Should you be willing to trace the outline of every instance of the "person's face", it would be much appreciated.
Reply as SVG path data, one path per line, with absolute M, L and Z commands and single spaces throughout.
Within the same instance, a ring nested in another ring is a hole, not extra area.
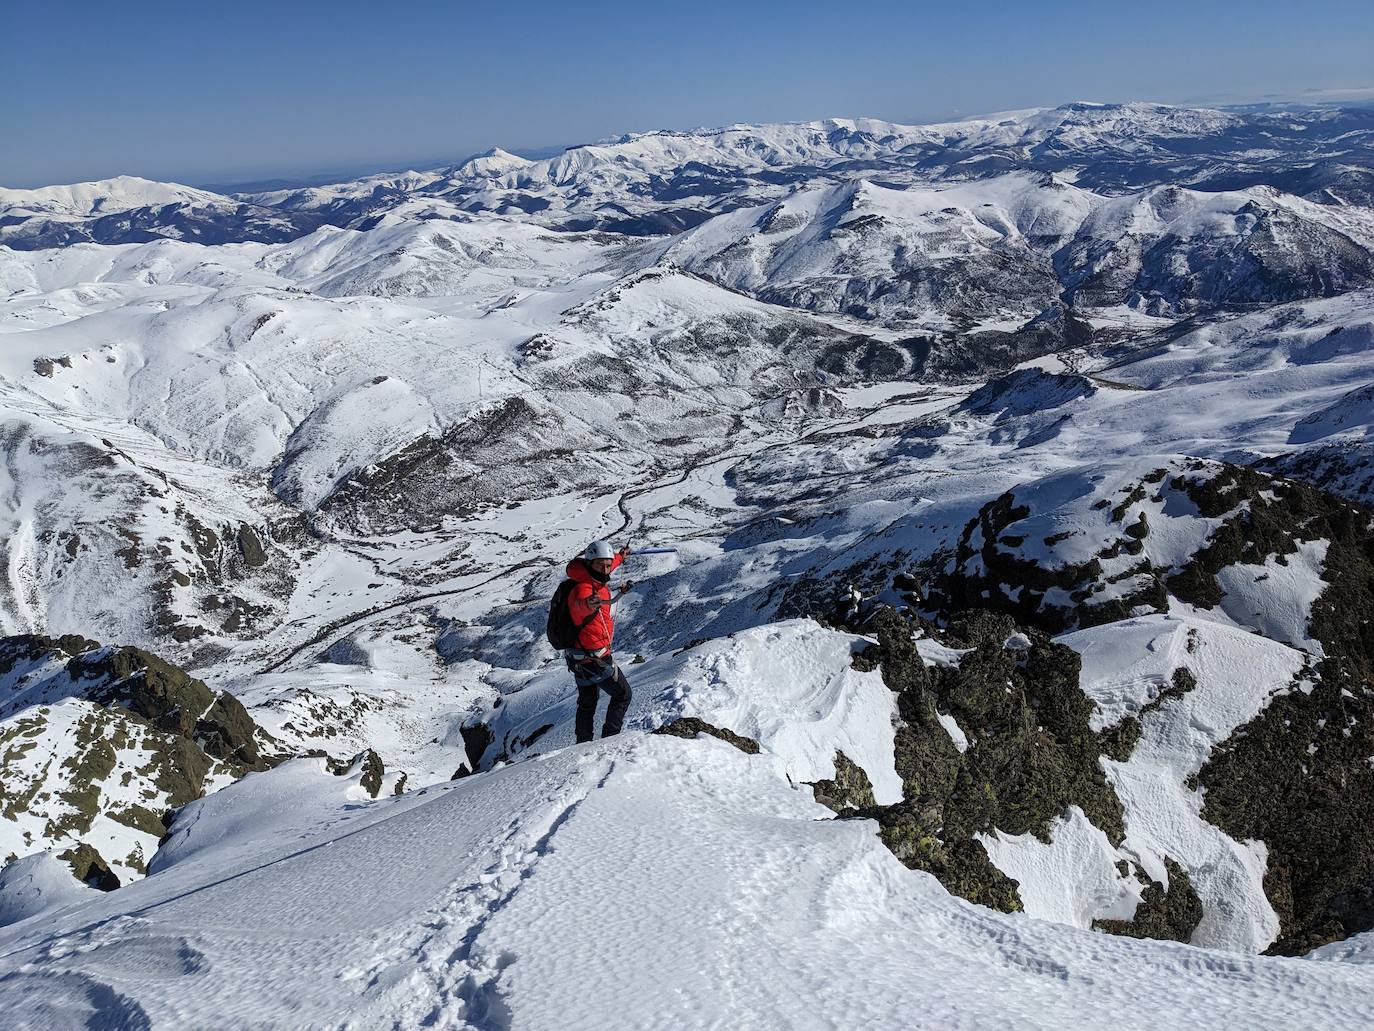
M 595 571 L 604 576 L 608 576 L 612 570 L 613 563 L 612 559 L 592 559 L 591 566 Z

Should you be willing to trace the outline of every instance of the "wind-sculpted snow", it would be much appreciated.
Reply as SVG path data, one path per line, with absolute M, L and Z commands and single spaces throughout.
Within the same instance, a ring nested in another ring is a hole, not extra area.
M 1170 885 L 1164 857 L 1173 858 L 1186 872 L 1202 904 L 1202 918 L 1190 940 L 1194 944 L 1245 952 L 1261 952 L 1277 937 L 1279 921 L 1264 891 L 1267 854 L 1261 842 L 1236 842 L 1199 815 L 1203 803 L 1193 781 L 1216 745 L 1259 713 L 1274 695 L 1312 686 L 1300 680 L 1307 660 L 1301 653 L 1258 636 L 1199 620 L 1155 615 L 1072 633 L 1060 639 L 1084 656 L 1083 690 L 1097 703 L 1099 730 L 1117 727 L 1127 717 L 1138 720 L 1141 737 L 1125 760 L 1105 759 L 1103 764 L 1125 809 L 1126 838 L 1122 850 L 1136 858 L 1153 878 Z
M 689 716 L 756 741 L 768 752 L 780 758 L 788 779 L 808 783 L 835 777 L 837 751 L 859 766 L 872 782 L 876 802 L 889 805 L 901 799 L 901 783 L 893 769 L 892 734 L 893 699 L 878 676 L 853 670 L 850 659 L 862 640 L 823 630 L 806 620 L 779 623 L 744 632 L 732 638 L 698 645 L 671 659 L 624 667 L 634 684 L 635 696 L 625 725 L 649 731 Z M 512 694 L 502 696 L 486 727 L 492 739 L 484 754 L 470 756 L 475 767 L 488 768 L 493 763 L 571 745 L 575 695 L 567 686 L 571 675 L 557 665 Z

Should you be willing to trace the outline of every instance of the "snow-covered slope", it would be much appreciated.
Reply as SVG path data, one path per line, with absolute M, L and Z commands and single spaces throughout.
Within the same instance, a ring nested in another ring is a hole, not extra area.
M 34 1023 L 424 1025 L 580 1025 L 825 1026 L 1210 1023 L 1361 1026 L 1370 1016 L 1361 938 L 1374 924 L 1374 589 L 1369 446 L 1374 218 L 1342 168 L 1371 168 L 1369 118 L 1356 112 L 1211 112 L 1147 105 L 1078 104 L 921 128 L 858 120 L 635 134 L 535 162 L 494 150 L 453 168 L 232 198 L 129 180 L 5 196 L 0 270 L 0 626 L 16 661 L 0 674 L 1 852 L 25 856 L 0 876 L 0 982 Z M 567 560 L 594 538 L 628 539 L 677 551 L 630 557 L 616 652 L 636 691 L 625 738 L 574 745 L 570 675 L 543 639 L 544 609 Z M 152 708 L 114 667 L 131 645 L 191 696 Z M 206 715 L 222 690 L 237 700 L 238 756 Z
M 211 204 L 223 200 L 219 195 L 176 184 L 158 182 L 131 176 L 122 176 L 107 180 L 26 190 L 0 189 L 0 205 L 19 213 L 43 212 L 76 216 L 86 216 L 138 208 L 174 204 Z
M 570 748 L 458 783 L 372 803 L 348 802 L 350 788 L 304 761 L 249 779 L 182 812 L 154 875 L 113 895 L 86 900 L 58 896 L 42 915 L 0 931 L 7 1008 L 33 1025 L 111 1020 L 148 1025 L 534 1026 L 603 1027 L 608 1018 L 632 1026 L 982 1026 L 1058 1027 L 1073 1021 L 1131 1028 L 1208 1021 L 1221 1010 L 1233 1027 L 1360 1026 L 1371 1018 L 1367 978 L 1360 964 L 1247 959 L 1170 944 L 1115 939 L 979 909 L 946 894 L 931 878 L 905 869 L 882 847 L 868 821 L 839 821 L 788 782 L 772 755 L 751 756 L 722 741 L 628 734 L 614 741 Z
M 867 319 L 912 321 L 931 326 L 1010 320 L 1013 327 L 1044 310 L 1061 295 L 1082 307 L 1129 305 L 1159 314 L 1341 294 L 1374 281 L 1374 218 L 1360 209 L 1333 211 L 1264 189 L 1234 194 L 1206 194 L 1169 187 L 1111 200 L 1044 175 L 1017 173 L 973 183 L 891 189 L 868 183 L 802 190 L 777 203 L 716 218 L 685 235 L 667 251 L 668 258 L 737 289 L 796 307 L 842 311 Z
M 859 767 L 869 779 L 876 803 L 889 805 L 901 800 L 901 782 L 893 767 L 893 698 L 876 673 L 853 670 L 852 654 L 865 643 L 859 638 L 822 630 L 806 620 L 796 620 L 748 630 L 733 638 L 701 644 L 668 661 L 654 661 L 634 670 L 636 699 L 627 716 L 627 726 L 650 730 L 683 719 L 698 719 L 755 741 L 780 760 L 787 779 L 807 784 L 836 778 L 836 752 Z M 474 766 L 489 768 L 493 763 L 570 746 L 575 698 L 568 694 L 565 671 L 556 668 L 507 695 L 484 730 L 492 738 L 482 754 L 471 756 Z

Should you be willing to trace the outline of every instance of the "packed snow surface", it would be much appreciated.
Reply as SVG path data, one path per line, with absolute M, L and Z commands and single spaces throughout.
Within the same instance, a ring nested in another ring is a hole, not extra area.
M 366 804 L 277 786 L 305 775 L 299 765 L 250 778 L 181 814 L 173 846 L 187 849 L 183 859 L 131 887 L 0 931 L 0 997 L 12 1027 L 565 1027 L 706 1028 L 1192 1026 L 1222 1022 L 1237 1028 L 1362 1027 L 1374 1020 L 1367 966 L 1258 959 L 1077 931 L 984 910 L 949 896 L 931 877 L 906 870 L 879 842 L 870 822 L 837 820 L 778 775 L 773 764 L 718 741 L 628 735 L 568 749 L 449 785 Z M 221 835 L 213 821 L 231 816 L 242 825 L 271 819 L 271 834 Z M 202 834 L 211 840 L 202 851 L 189 847 Z
M 1131 919 L 1141 898 L 1141 885 L 1134 878 L 1123 876 L 1115 865 L 1122 857 L 1103 833 L 1075 806 L 1051 825 L 1048 845 L 1031 834 L 1009 835 L 1001 831 L 977 836 L 995 866 L 1018 882 L 1018 890 L 1025 912 L 1031 917 L 1088 929 L 1096 919 Z

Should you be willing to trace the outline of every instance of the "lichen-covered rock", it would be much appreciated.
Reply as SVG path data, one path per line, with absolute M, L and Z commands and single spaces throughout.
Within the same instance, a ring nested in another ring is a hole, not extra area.
M 1167 611 L 1175 599 L 1313 656 L 1316 683 L 1296 692 L 1279 683 L 1268 707 L 1217 747 L 1194 781 L 1206 791 L 1202 816 L 1238 841 L 1262 840 L 1269 860 L 1264 889 L 1282 925 L 1272 951 L 1296 954 L 1374 925 L 1374 712 L 1374 513 L 1358 504 L 1299 482 L 1224 463 L 1167 456 L 1067 471 L 1015 488 L 982 508 L 964 529 L 948 562 L 933 580 L 929 603 L 952 622 L 971 605 L 993 609 L 1050 632 L 1099 625 L 1133 614 Z M 1151 710 L 1197 687 L 1185 669 L 1148 706 L 1103 730 L 1096 746 L 1112 760 L 1129 760 Z M 962 664 L 970 676 L 981 667 L 981 650 Z M 1148 908 L 1134 923 L 1144 928 L 1158 925 Z M 1104 810 L 1091 818 L 1115 839 Z M 979 715 L 966 701 L 960 724 Z
M 1203 916 L 1202 905 L 1185 870 L 1171 858 L 1164 857 L 1169 880 L 1168 888 L 1156 881 L 1149 881 L 1142 893 L 1142 898 L 1131 920 L 1098 919 L 1094 923 L 1095 928 L 1115 934 L 1133 937 L 1187 942 Z
M 166 828 L 165 814 L 252 770 L 261 769 L 280 758 L 278 745 L 253 722 L 236 698 L 215 692 L 177 667 L 135 647 L 107 648 L 75 635 L 56 638 L 28 635 L 0 639 L 0 861 L 52 848 L 72 864 L 94 854 L 117 883 L 142 875 Z
M 1374 772 L 1368 759 L 1374 754 L 1374 694 L 1367 671 L 1346 657 L 1327 658 L 1319 667 L 1319 679 L 1309 694 L 1298 690 L 1277 699 L 1218 748 L 1196 779 L 1206 793 L 1202 816 L 1238 840 L 1263 840 L 1269 857 L 1264 889 L 1281 921 L 1281 935 L 1269 951 L 1293 956 L 1374 926 Z
M 835 758 L 836 773 L 833 778 L 816 781 L 812 784 L 815 800 L 838 813 L 853 809 L 870 808 L 875 805 L 872 784 L 865 771 L 851 760 L 841 751 L 836 751 Z
M 856 656 L 856 663 L 881 669 L 885 684 L 896 693 L 901 723 L 895 737 L 895 766 L 903 782 L 904 801 L 891 807 L 864 807 L 859 814 L 878 819 L 883 840 L 906 865 L 933 873 L 951 892 L 1003 910 L 1020 910 L 1015 881 L 995 869 L 975 835 L 999 829 L 1010 834 L 1032 833 L 1047 841 L 1051 822 L 1075 804 L 1118 845 L 1125 836 L 1121 806 L 1100 765 L 1101 743 L 1088 724 L 1093 705 L 1079 688 L 1079 655 L 1035 630 L 1025 631 L 1009 616 L 982 611 L 967 612 L 952 620 L 944 632 L 944 643 L 964 651 L 957 664 L 925 664 L 918 643 L 934 629 L 909 615 L 881 605 L 852 628 L 876 638 L 877 643 Z M 952 719 L 966 736 L 962 751 L 944 722 Z M 1029 647 L 1007 648 L 1008 640 L 1029 642 Z
M 1332 566 L 1326 549 L 1336 538 L 1363 535 L 1356 505 L 1302 484 L 1276 479 L 1248 468 L 1178 456 L 1149 456 L 1136 460 L 1071 469 L 1016 487 L 981 508 L 960 534 L 947 564 L 934 576 L 928 598 L 935 609 L 952 614 L 972 608 L 994 609 L 1051 633 L 1103 624 L 1146 612 L 1167 612 L 1171 596 L 1248 626 L 1262 613 L 1256 631 L 1296 647 L 1310 646 L 1307 624 L 1312 603 Z

